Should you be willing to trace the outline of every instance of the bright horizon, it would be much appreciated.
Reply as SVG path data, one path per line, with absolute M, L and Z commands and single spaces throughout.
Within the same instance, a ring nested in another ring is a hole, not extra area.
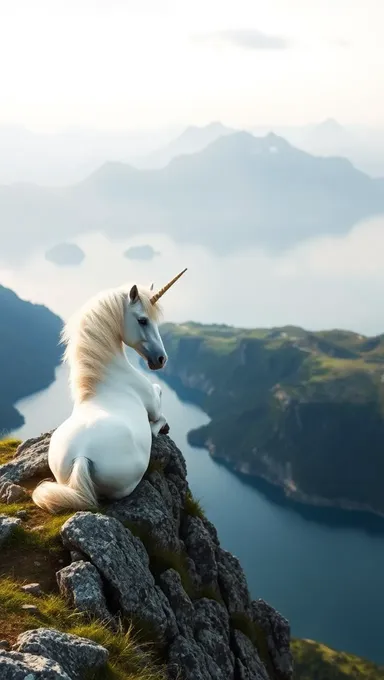
M 352 4 L 349 0 L 291 0 L 270 0 L 269 4 L 247 0 L 225 5 L 216 0 L 175 1 L 141 0 L 140 4 L 129 0 L 36 0 L 33 4 L 26 0 L 0 0 L 0 60 L 4 64 L 0 102 L 0 124 L 20 125 L 35 131 L 49 132 L 73 127 L 104 131 L 120 131 L 183 127 L 190 124 L 205 125 L 214 120 L 233 127 L 250 128 L 260 125 L 301 125 L 333 118 L 346 125 L 380 126 L 384 117 L 384 94 L 378 89 L 384 74 L 384 51 L 381 38 L 381 27 L 384 23 L 384 4 L 378 0 L 357 1 Z

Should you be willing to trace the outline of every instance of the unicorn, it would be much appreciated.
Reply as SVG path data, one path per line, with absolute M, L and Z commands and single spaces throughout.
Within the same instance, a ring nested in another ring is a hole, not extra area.
M 100 498 L 116 500 L 130 495 L 140 482 L 148 467 L 153 436 L 168 433 L 169 427 L 162 411 L 162 390 L 129 362 L 123 346 L 131 347 L 146 361 L 149 369 L 156 371 L 165 367 L 167 356 L 157 325 L 161 312 L 158 301 L 171 286 L 185 273 L 185 269 L 154 295 L 152 286 L 148 289 L 142 286 L 122 287 L 101 292 L 93 298 L 68 321 L 63 330 L 62 339 L 65 345 L 64 361 L 69 365 L 73 409 L 71 414 L 52 434 L 48 454 L 49 467 L 56 481 L 44 481 L 35 488 L 32 497 L 35 504 L 53 514 L 72 509 L 81 510 L 97 508 Z

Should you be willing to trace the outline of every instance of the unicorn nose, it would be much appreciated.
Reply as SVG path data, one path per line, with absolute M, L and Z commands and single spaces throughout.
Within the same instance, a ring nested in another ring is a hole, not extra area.
M 165 362 L 165 356 L 161 355 L 158 357 L 158 361 L 161 367 L 162 366 L 163 366 Z

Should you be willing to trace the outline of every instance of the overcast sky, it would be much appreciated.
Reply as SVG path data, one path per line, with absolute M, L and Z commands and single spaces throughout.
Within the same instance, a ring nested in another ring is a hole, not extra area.
M 215 119 L 231 125 L 284 124 L 313 122 L 332 116 L 344 123 L 379 125 L 384 118 L 384 1 L 377 0 L 163 0 L 0 0 L 0 123 L 23 124 L 33 129 L 50 130 L 73 125 L 105 129 L 139 129 L 190 123 L 203 124 Z

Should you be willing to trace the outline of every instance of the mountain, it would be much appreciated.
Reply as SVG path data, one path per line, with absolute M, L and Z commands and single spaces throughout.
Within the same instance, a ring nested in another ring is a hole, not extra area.
M 346 331 L 310 332 L 294 327 L 249 330 L 189 323 L 182 325 L 165 324 L 161 333 L 171 360 L 164 369 L 168 381 L 187 398 L 200 404 L 212 419 L 208 425 L 189 433 L 189 441 L 194 445 L 208 447 L 212 456 L 223 461 L 242 474 L 263 478 L 281 487 L 288 496 L 295 500 L 312 504 L 367 510 L 384 515 L 382 484 L 384 473 L 383 441 L 384 437 L 384 335 L 370 338 Z
M 54 517 L 39 510 L 19 484 L 32 486 L 49 474 L 48 455 L 50 432 L 16 446 L 13 441 L 0 448 L 0 494 L 3 498 L 0 519 L 0 677 L 12 679 L 34 677 L 67 680 L 177 680 L 293 680 L 289 622 L 262 599 L 252 600 L 242 566 L 237 558 L 222 548 L 216 530 L 189 489 L 185 459 L 171 439 L 163 435 L 154 438 L 149 466 L 144 478 L 131 495 L 90 512 L 76 512 Z M 17 502 L 7 503 L 7 499 L 17 496 Z
M 229 253 L 235 248 L 262 247 L 271 251 L 280 251 L 305 239 L 324 234 L 345 234 L 360 220 L 384 212 L 384 185 L 355 169 L 347 160 L 340 158 L 319 158 L 299 150 L 273 133 L 259 139 L 243 131 L 221 137 L 200 152 L 175 158 L 164 168 L 156 170 L 139 170 L 123 163 L 107 163 L 81 183 L 65 189 L 44 189 L 30 185 L 0 187 L 0 219 L 3 257 L 19 258 L 43 241 L 52 240 L 54 234 L 56 244 L 62 234 L 66 241 L 79 232 L 100 231 L 114 237 L 133 235 L 145 231 L 166 233 L 179 241 L 202 244 L 218 252 Z
M 316 125 L 310 125 L 298 131 L 288 133 L 290 139 L 300 148 L 310 153 L 322 156 L 342 156 L 348 158 L 357 168 L 374 177 L 384 177 L 384 133 L 383 129 L 344 126 L 334 119 L 328 119 Z
M 234 129 L 225 126 L 219 122 L 213 122 L 203 127 L 193 126 L 187 127 L 178 137 L 159 149 L 146 156 L 135 159 L 133 163 L 136 167 L 143 168 L 156 168 L 165 167 L 170 161 L 178 156 L 197 153 L 221 137 L 234 133 Z
M 14 406 L 17 401 L 46 387 L 55 379 L 55 367 L 59 365 L 62 352 L 59 346 L 59 338 L 62 327 L 62 320 L 44 306 L 36 305 L 21 299 L 12 291 L 0 285 L 0 374 L 1 378 L 0 395 L 0 436 L 6 432 L 22 425 L 24 421 L 21 415 Z

